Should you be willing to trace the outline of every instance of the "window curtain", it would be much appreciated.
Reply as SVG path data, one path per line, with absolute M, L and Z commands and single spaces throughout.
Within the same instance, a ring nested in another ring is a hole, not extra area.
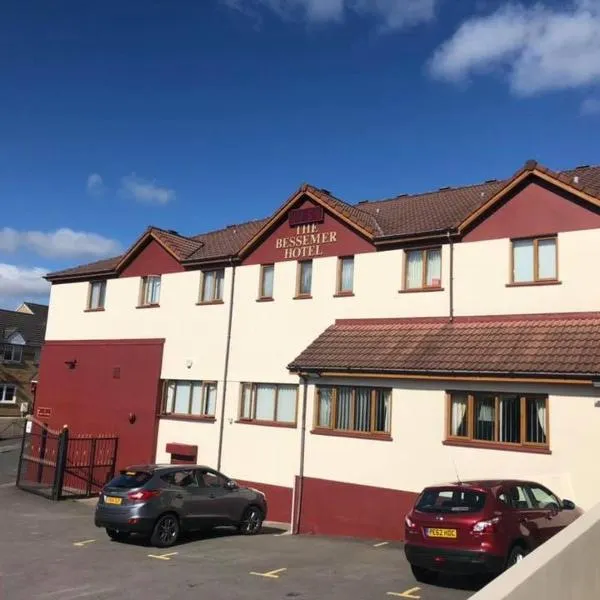
M 556 262 L 556 239 L 543 239 L 538 242 L 538 279 L 556 279 L 557 275 Z
M 148 288 L 148 303 L 153 304 L 159 304 L 160 294 L 161 281 L 160 277 L 150 277 L 147 282 Z
M 475 435 L 476 439 L 491 441 L 494 441 L 495 408 L 495 397 L 483 396 L 485 397 L 476 397 L 476 412 Z
M 506 396 L 500 397 L 499 432 L 499 437 L 497 441 L 511 443 L 519 443 L 521 436 L 520 432 L 521 402 L 520 397 L 516 396 Z
M 333 392 L 333 388 L 319 387 L 319 403 L 318 426 L 321 427 L 331 427 Z
M 104 307 L 105 287 L 104 283 L 98 282 L 93 282 L 91 289 L 90 308 L 94 309 Z
M 526 442 L 545 444 L 547 440 L 546 423 L 547 425 L 547 411 L 546 400 L 542 398 L 526 398 L 527 410 L 527 425 Z
M 213 297 L 215 277 L 215 271 L 208 271 L 204 273 L 203 278 L 203 282 L 202 301 L 209 301 L 214 299 Z
M 168 382 L 166 392 L 165 407 L 164 409 L 166 413 L 172 413 L 174 408 L 175 389 L 176 385 L 173 381 Z
M 358 387 L 355 392 L 354 430 L 358 431 L 367 432 L 371 430 L 371 390 L 368 388 L 362 388 Z
M 338 387 L 337 404 L 337 410 L 336 429 L 346 430 L 350 429 L 351 407 L 352 399 L 352 388 L 346 387 Z
M 454 394 L 452 397 L 451 412 L 451 435 L 461 437 L 467 437 L 467 418 L 466 420 L 467 412 L 468 400 L 466 395 L 458 395 Z
M 277 403 L 277 422 L 295 423 L 296 417 L 297 387 L 292 385 L 280 385 L 278 388 Z
M 202 398 L 202 385 L 199 381 L 192 384 L 191 414 L 196 415 L 200 415 L 203 413 Z
M 255 420 L 273 421 L 275 417 L 276 386 L 268 384 L 256 384 L 256 409 Z
M 429 250 L 427 253 L 427 276 L 426 285 L 429 287 L 439 287 L 441 284 L 441 252 L 440 248 L 435 250 Z
M 205 387 L 205 399 L 204 414 L 211 416 L 215 415 L 216 408 L 217 388 L 217 384 L 206 384 Z
M 519 240 L 513 242 L 513 278 L 514 282 L 529 282 L 534 280 L 534 248 L 532 240 Z
M 215 273 L 216 283 L 215 287 L 214 300 L 223 300 L 224 275 L 224 270 L 220 270 Z
M 415 251 L 407 253 L 406 272 L 406 289 L 415 289 L 422 288 L 423 284 L 423 255 L 422 251 Z
M 312 261 L 301 263 L 300 284 L 300 294 L 311 294 L 312 274 Z
M 262 297 L 269 298 L 273 297 L 274 265 L 263 266 L 263 277 L 262 288 L 261 293 Z
M 391 412 L 390 408 L 391 400 L 391 391 L 378 389 L 376 393 L 375 420 L 374 431 L 389 433 L 391 430 Z
M 353 276 L 354 258 L 344 258 L 341 262 L 341 274 L 340 291 L 345 292 L 351 292 L 353 289 Z
M 187 381 L 176 381 L 175 401 L 175 405 L 174 412 L 178 414 L 188 414 L 190 405 L 191 382 Z

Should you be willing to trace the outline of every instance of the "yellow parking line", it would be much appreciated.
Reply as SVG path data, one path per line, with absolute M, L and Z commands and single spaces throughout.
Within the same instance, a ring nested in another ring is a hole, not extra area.
M 415 587 L 401 593 L 389 592 L 387 592 L 387 595 L 390 596 L 406 598 L 414 600 L 420 600 L 420 596 L 414 595 L 413 594 L 421 589 L 420 587 Z
M 380 547 L 384 546 L 389 544 L 389 542 L 385 541 L 386 542 L 381 542 L 376 544 L 375 543 L 373 547 L 377 548 Z
M 95 539 L 88 539 L 90 540 L 85 540 L 78 542 L 74 542 L 73 545 L 75 546 L 82 547 L 88 544 L 92 543 L 96 541 Z
M 249 574 L 262 577 L 269 578 L 277 579 L 279 578 L 279 574 L 284 572 L 288 569 L 286 568 L 282 568 L 271 571 L 265 573 L 251 572 Z
M 178 554 L 178 552 L 172 552 L 165 554 L 161 555 L 157 555 L 149 554 L 146 556 L 153 558 L 163 560 L 171 560 L 171 558 L 169 558 Z

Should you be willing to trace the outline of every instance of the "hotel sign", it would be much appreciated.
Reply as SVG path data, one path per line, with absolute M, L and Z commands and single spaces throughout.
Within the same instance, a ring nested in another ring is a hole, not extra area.
M 309 258 L 323 256 L 323 247 L 328 244 L 333 244 L 337 242 L 337 231 L 320 231 L 317 224 L 313 224 L 307 225 L 302 225 L 295 228 L 295 233 L 290 236 L 276 238 L 274 247 L 278 250 L 283 250 L 283 259 L 296 259 Z

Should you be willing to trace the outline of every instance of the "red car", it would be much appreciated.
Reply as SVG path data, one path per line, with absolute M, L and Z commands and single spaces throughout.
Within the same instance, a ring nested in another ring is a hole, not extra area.
M 405 517 L 405 554 L 417 581 L 426 583 L 434 581 L 440 572 L 451 572 L 461 574 L 498 574 L 521 560 L 526 555 L 572 522 L 583 513 L 571 500 L 561 500 L 546 487 L 538 483 L 514 480 L 482 480 L 456 483 L 425 488 L 416 501 L 415 506 Z

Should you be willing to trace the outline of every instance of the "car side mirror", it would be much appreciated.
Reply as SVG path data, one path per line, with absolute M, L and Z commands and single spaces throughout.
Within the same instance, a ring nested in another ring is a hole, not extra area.
M 566 499 L 565 498 L 562 502 L 562 509 L 567 510 L 574 510 L 576 507 L 575 503 L 570 500 Z
M 236 481 L 232 480 L 228 480 L 225 485 L 225 488 L 228 490 L 233 490 L 238 489 L 239 486 L 238 485 Z

